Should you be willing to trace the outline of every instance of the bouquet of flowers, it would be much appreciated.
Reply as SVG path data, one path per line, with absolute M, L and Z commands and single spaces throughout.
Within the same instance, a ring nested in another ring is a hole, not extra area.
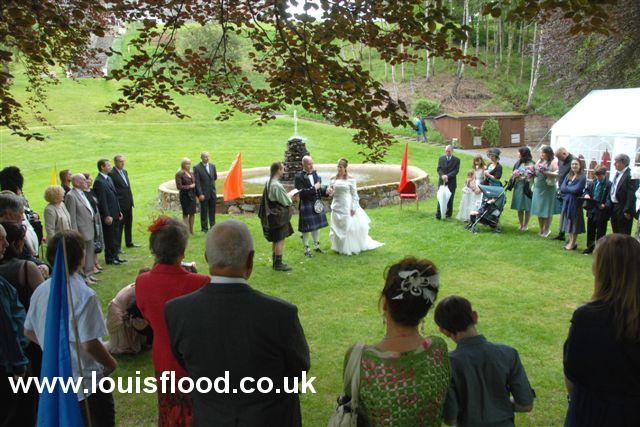
M 523 172 L 519 169 L 517 169 L 513 171 L 512 176 L 515 179 L 519 179 L 523 176 Z
M 530 180 L 534 178 L 536 174 L 536 171 L 535 166 L 532 165 L 527 167 L 524 172 L 526 179 Z
M 535 166 L 536 170 L 536 173 L 540 175 L 544 175 L 548 170 L 548 166 L 547 165 L 543 163 L 540 163 Z

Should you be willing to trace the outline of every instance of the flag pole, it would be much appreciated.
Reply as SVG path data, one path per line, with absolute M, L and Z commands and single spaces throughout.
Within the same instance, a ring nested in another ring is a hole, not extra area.
M 61 240 L 64 258 L 65 269 L 66 285 L 68 292 L 69 304 L 71 309 L 72 319 L 72 325 L 74 330 L 75 340 L 75 348 L 80 375 L 83 379 L 82 384 L 83 387 L 85 381 L 80 353 L 80 346 L 77 320 L 75 312 L 75 309 L 70 281 L 69 267 L 66 244 L 66 239 L 63 233 Z M 88 427 L 92 427 L 88 398 L 83 390 L 84 399 L 83 400 L 83 406 Z

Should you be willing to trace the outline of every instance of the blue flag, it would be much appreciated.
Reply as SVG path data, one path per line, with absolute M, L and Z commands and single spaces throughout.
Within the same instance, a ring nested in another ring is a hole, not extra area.
M 46 314 L 45 333 L 41 373 L 41 378 L 48 378 L 51 382 L 55 376 L 65 379 L 73 377 L 69 337 L 69 310 L 67 286 L 66 266 L 64 260 L 63 239 L 58 244 L 50 286 L 50 292 Z M 37 423 L 38 427 L 75 427 L 84 425 L 77 396 L 70 390 L 65 394 L 57 383 L 52 394 L 45 390 L 40 396 L 39 401 Z

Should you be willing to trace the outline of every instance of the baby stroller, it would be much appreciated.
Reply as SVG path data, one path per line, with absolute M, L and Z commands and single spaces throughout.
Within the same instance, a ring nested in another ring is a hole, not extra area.
M 489 226 L 494 232 L 499 233 L 501 230 L 499 222 L 500 216 L 506 203 L 506 197 L 504 188 L 500 186 L 494 186 L 478 185 L 482 193 L 482 199 L 480 207 L 476 212 L 472 212 L 469 222 L 465 228 L 473 233 L 477 233 L 477 224 L 483 224 Z

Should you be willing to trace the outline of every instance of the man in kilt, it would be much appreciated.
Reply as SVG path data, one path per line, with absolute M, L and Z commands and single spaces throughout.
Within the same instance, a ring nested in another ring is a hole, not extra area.
M 305 156 L 302 160 L 303 171 L 299 172 L 295 178 L 295 187 L 299 192 L 299 230 L 302 234 L 305 256 L 313 257 L 309 245 L 309 236 L 313 238 L 315 251 L 319 253 L 326 253 L 320 248 L 319 235 L 319 229 L 329 226 L 324 209 L 318 214 L 315 209 L 316 201 L 320 200 L 321 196 L 326 195 L 326 187 L 322 188 L 321 179 L 314 169 L 313 159 L 309 156 Z

